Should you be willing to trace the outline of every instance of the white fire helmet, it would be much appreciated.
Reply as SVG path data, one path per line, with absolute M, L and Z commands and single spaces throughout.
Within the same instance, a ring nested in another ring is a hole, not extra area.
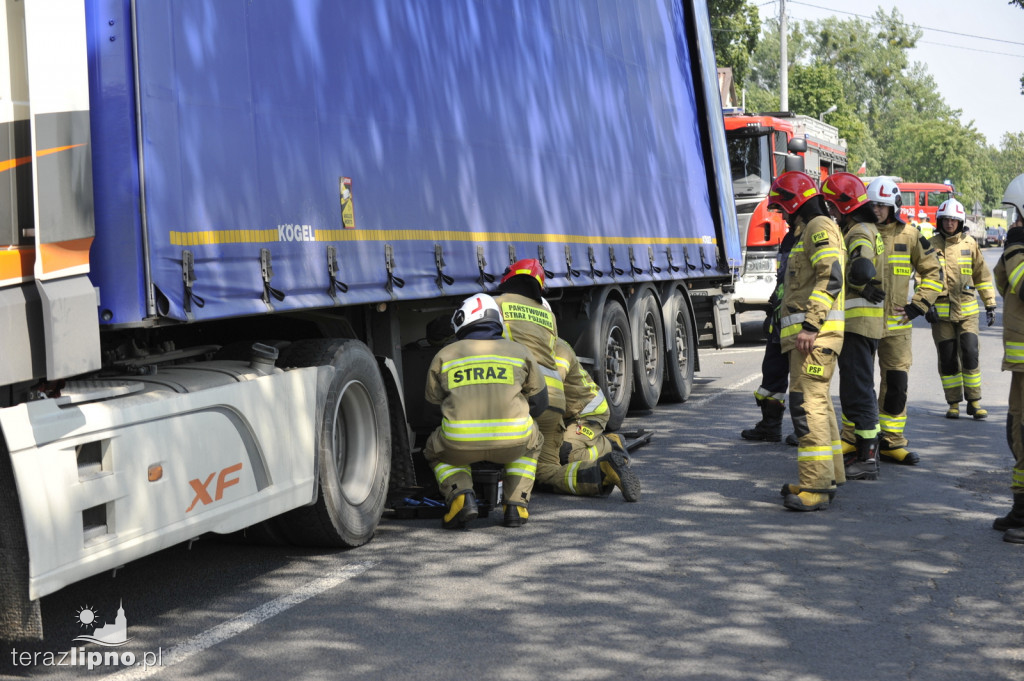
M 917 217 L 922 220 L 926 219 L 927 215 L 925 211 L 921 210 L 918 211 Z
M 939 207 L 937 213 L 937 220 L 944 218 L 951 218 L 959 221 L 963 225 L 966 219 L 966 214 L 963 206 L 958 200 L 950 198 L 943 202 Z
M 891 178 L 882 176 L 875 179 L 867 187 L 867 194 L 869 202 L 892 206 L 893 217 L 901 223 L 906 221 L 901 211 L 902 205 L 902 197 L 899 189 L 895 181 Z
M 452 318 L 451 323 L 456 335 L 464 328 L 485 320 L 495 321 L 504 328 L 502 314 L 498 305 L 490 295 L 484 293 L 480 293 L 467 298 L 456 311 Z
M 1014 178 L 1007 187 L 1002 200 L 1002 204 L 1012 206 L 1013 210 L 1007 217 L 1007 226 L 1012 227 L 1016 222 L 1017 218 L 1024 216 L 1024 173 Z

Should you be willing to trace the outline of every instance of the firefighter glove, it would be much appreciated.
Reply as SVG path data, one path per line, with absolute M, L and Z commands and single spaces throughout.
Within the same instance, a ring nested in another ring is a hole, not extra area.
M 987 325 L 992 326 L 995 322 L 995 316 L 996 306 L 989 306 L 985 308 Z
M 877 279 L 871 279 L 864 287 L 861 292 L 861 295 L 869 302 L 876 304 L 883 302 L 885 297 L 885 293 L 881 286 L 882 282 Z
M 917 304 L 913 303 L 908 303 L 904 309 L 904 313 L 908 320 L 912 320 L 926 313 L 920 308 Z
M 937 308 L 933 305 L 925 314 L 925 320 L 930 323 L 935 323 L 939 321 L 939 316 Z

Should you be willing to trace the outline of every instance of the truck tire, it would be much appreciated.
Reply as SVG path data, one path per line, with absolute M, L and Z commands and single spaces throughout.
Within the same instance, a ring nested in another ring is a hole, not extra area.
M 631 336 L 628 318 L 622 305 L 617 300 L 607 300 L 601 319 L 600 332 L 597 339 L 596 358 L 596 382 L 604 393 L 609 405 L 610 417 L 606 427 L 609 431 L 618 429 L 625 417 L 630 403 L 630 395 L 632 388 L 632 357 Z
M 668 333 L 669 344 L 666 355 L 664 387 L 662 397 L 667 402 L 681 403 L 687 400 L 691 393 L 695 371 L 694 358 L 695 345 L 693 326 L 691 322 L 692 316 L 687 298 L 679 291 L 675 290 L 663 306 L 664 318 Z
M 386 391 L 376 359 L 368 347 L 358 340 L 314 339 L 295 342 L 286 348 L 278 362 L 280 366 L 301 367 L 331 365 L 335 370 L 323 408 L 318 444 L 319 486 L 316 504 L 293 510 L 275 519 L 289 542 L 304 546 L 333 547 L 355 547 L 368 542 L 373 536 L 385 506 L 391 463 L 391 430 Z
M 640 345 L 637 349 L 638 356 L 633 365 L 634 380 L 631 407 L 640 410 L 651 410 L 657 405 L 662 391 L 665 372 L 665 340 L 662 312 L 654 295 L 649 290 L 641 299 L 636 309 L 637 313 L 635 319 L 638 325 L 638 336 Z

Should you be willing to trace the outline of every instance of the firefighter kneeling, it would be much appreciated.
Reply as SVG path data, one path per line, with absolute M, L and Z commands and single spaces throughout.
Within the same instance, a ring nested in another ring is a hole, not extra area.
M 620 489 L 624 499 L 629 502 L 639 501 L 641 486 L 639 479 L 629 465 L 628 454 L 618 434 L 603 434 L 610 416 L 608 404 L 603 393 L 582 366 L 570 344 L 560 338 L 556 340 L 555 354 L 557 366 L 564 385 L 566 430 L 558 454 L 558 461 L 549 461 L 542 455 L 538 465 L 538 481 L 557 492 L 582 496 L 608 495 L 616 486 Z
M 527 509 L 536 476 L 537 460 L 544 439 L 533 420 L 547 408 L 547 387 L 539 366 L 525 346 L 503 338 L 504 326 L 500 310 L 490 295 L 478 294 L 465 300 L 451 319 L 457 341 L 439 351 L 432 361 L 427 377 L 425 395 L 427 402 L 441 405 L 442 423 L 428 438 L 424 450 L 426 460 L 433 470 L 448 508 L 441 525 L 446 529 L 462 529 L 478 515 L 470 464 L 483 461 L 504 464 L 503 497 L 504 526 L 519 527 L 529 519 Z

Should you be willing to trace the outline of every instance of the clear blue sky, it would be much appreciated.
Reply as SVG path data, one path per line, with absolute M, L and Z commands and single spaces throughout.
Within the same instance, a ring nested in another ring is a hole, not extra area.
M 889 13 L 893 7 L 899 10 L 906 22 L 919 26 L 924 32 L 917 46 L 911 53 L 911 59 L 924 64 L 937 83 L 945 101 L 953 108 L 962 110 L 962 121 L 965 125 L 973 120 L 975 128 L 985 136 L 990 144 L 997 146 L 1005 132 L 1024 132 L 1024 95 L 1020 94 L 1020 79 L 1024 72 L 1024 9 L 1006 4 L 1006 0 L 892 0 L 885 2 L 836 4 L 830 0 L 786 0 L 787 15 L 793 20 L 817 20 L 832 16 L 842 19 L 852 18 L 850 13 L 870 17 L 879 6 Z M 761 17 L 778 16 L 778 2 L 758 3 Z

